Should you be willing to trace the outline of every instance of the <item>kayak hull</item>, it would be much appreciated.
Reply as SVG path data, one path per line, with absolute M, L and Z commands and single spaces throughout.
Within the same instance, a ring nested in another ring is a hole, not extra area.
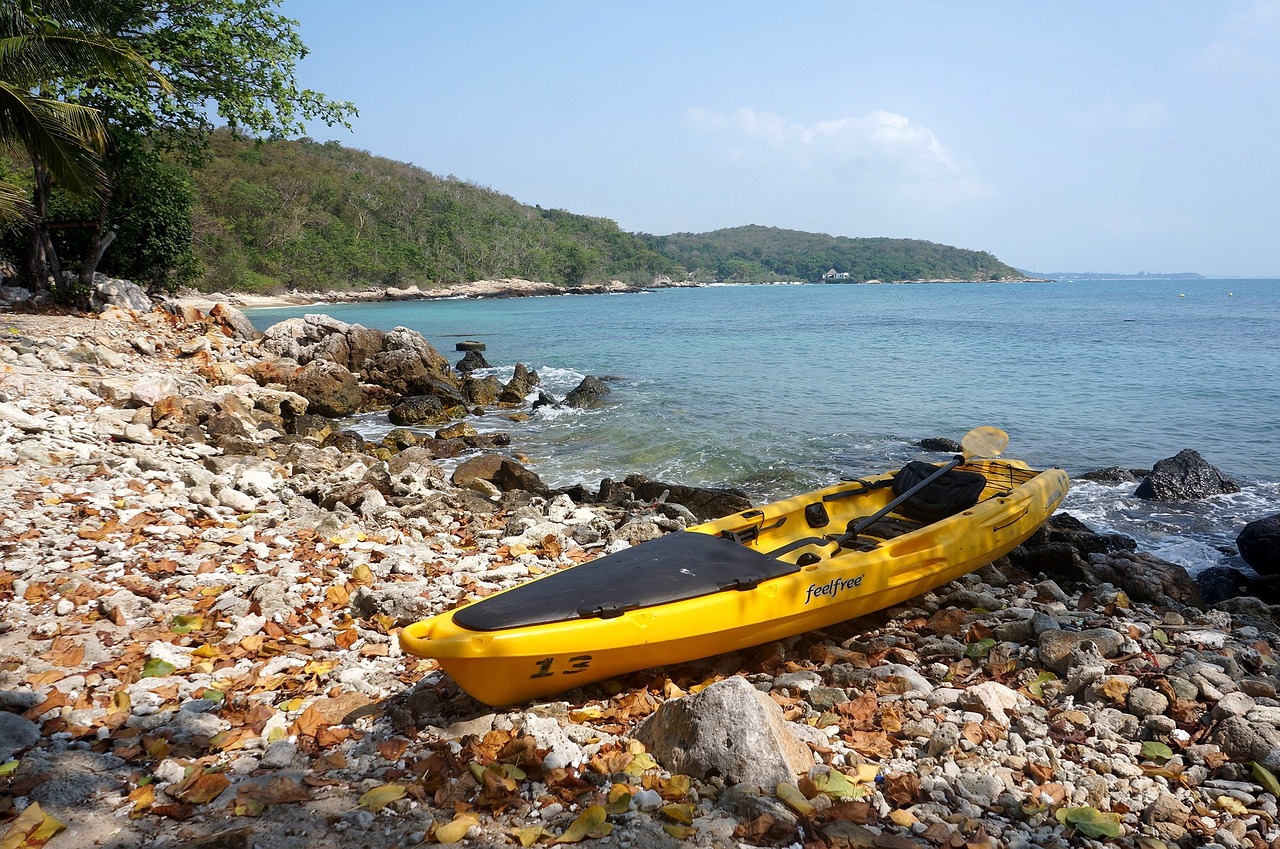
M 1014 460 L 969 461 L 962 469 L 982 472 L 989 480 L 978 503 L 954 515 L 885 539 L 858 538 L 869 550 L 837 547 L 831 540 L 850 520 L 870 515 L 890 501 L 889 475 L 850 481 L 693 527 L 681 533 L 727 538 L 760 553 L 778 552 L 789 573 L 673 601 L 516 627 L 482 628 L 463 626 L 454 617 L 475 620 L 485 599 L 404 628 L 399 639 L 407 653 L 436 660 L 465 692 L 492 706 L 524 702 L 641 669 L 689 661 L 785 638 L 891 607 L 962 576 L 1006 554 L 1034 533 L 1064 499 L 1069 481 L 1062 469 L 1035 471 Z M 539 597 L 532 590 L 545 577 L 489 598 L 525 592 L 501 600 L 507 605 Z M 566 571 L 592 566 L 607 581 L 608 557 Z M 678 582 L 669 571 L 654 581 Z M 814 514 L 828 521 L 815 530 Z

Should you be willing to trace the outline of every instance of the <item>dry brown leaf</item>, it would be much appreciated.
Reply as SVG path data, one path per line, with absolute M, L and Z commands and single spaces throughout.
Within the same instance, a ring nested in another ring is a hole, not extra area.
M 37 849 L 46 845 L 48 841 L 66 826 L 58 820 L 46 814 L 37 802 L 32 802 L 10 825 L 0 841 L 0 849 Z
M 215 800 L 225 790 L 231 785 L 230 779 L 224 774 L 207 772 L 196 770 L 192 775 L 166 790 L 169 795 L 184 803 L 192 805 L 203 805 Z

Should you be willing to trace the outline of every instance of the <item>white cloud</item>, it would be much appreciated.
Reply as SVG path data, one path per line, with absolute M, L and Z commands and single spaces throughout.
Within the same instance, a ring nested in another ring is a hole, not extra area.
M 1210 72 L 1272 75 L 1280 73 L 1280 0 L 1255 0 L 1229 15 L 1213 40 L 1197 57 L 1196 68 Z
M 930 129 L 896 113 L 879 110 L 859 116 L 825 120 L 807 126 L 776 114 L 747 107 L 728 113 L 691 108 L 686 114 L 688 125 L 700 131 L 729 137 L 727 156 L 744 166 L 781 170 L 793 183 L 885 200 L 893 199 L 912 207 L 948 206 L 991 196 L 991 190 L 968 163 L 953 155 Z

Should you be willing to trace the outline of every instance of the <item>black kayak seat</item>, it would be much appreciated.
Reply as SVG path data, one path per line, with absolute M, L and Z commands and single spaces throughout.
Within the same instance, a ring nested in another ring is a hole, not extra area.
M 980 473 L 950 469 L 897 506 L 896 512 L 911 519 L 924 522 L 939 521 L 969 508 L 977 503 L 986 484 L 986 478 Z M 939 466 L 921 461 L 912 461 L 895 474 L 893 481 L 894 496 L 900 496 L 938 471 Z
M 617 617 L 629 610 L 650 607 L 725 591 L 750 590 L 763 581 L 799 571 L 797 564 L 778 560 L 725 538 L 694 532 L 676 532 L 553 574 L 456 610 L 452 619 L 458 626 L 475 631 L 496 631 L 580 619 Z

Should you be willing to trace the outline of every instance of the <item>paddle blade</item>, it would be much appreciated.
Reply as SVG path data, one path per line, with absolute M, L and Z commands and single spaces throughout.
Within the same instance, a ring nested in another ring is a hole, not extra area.
M 966 434 L 961 443 L 964 457 L 968 459 L 975 457 L 983 457 L 990 458 L 998 456 L 1004 451 L 1008 444 L 1009 438 L 1006 432 L 998 428 L 990 426 L 982 426 L 972 430 Z

